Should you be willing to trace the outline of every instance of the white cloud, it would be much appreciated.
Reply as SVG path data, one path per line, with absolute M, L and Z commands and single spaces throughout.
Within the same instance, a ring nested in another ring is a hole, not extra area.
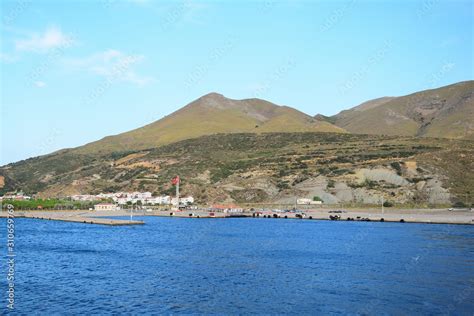
M 128 0 L 129 2 L 140 5 L 142 5 L 152 2 L 149 0 Z
M 441 40 L 440 47 L 446 48 L 445 47 L 455 46 L 454 45 L 458 44 L 459 40 L 458 38 L 454 37 L 449 37 L 451 38 L 447 38 L 442 41 Z
M 74 41 L 72 37 L 63 33 L 60 28 L 54 27 L 50 27 L 40 34 L 36 33 L 31 35 L 26 39 L 15 40 L 15 46 L 16 50 L 21 51 L 28 51 L 40 53 L 45 53 L 52 49 L 64 47 L 68 47 L 73 45 Z
M 84 70 L 94 74 L 105 78 L 109 81 L 120 81 L 127 82 L 139 85 L 145 85 L 154 81 L 154 78 L 149 76 L 143 76 L 136 73 L 133 68 L 134 65 L 138 64 L 144 60 L 144 55 L 129 55 L 117 50 L 110 49 L 105 51 L 82 58 L 67 59 L 63 60 L 64 65 L 71 68 L 79 70 Z
M 18 61 L 19 57 L 14 55 L 3 53 L 0 52 L 0 61 L 4 63 L 13 63 L 17 61 Z
M 35 81 L 34 84 L 37 88 L 42 88 L 46 87 L 47 84 L 45 82 L 41 81 Z
M 192 23 L 196 24 L 203 25 L 205 21 L 202 15 L 203 15 L 204 12 L 209 11 L 210 7 L 209 3 L 200 2 L 188 1 L 186 3 L 186 7 L 187 9 L 185 14 L 184 15 L 183 19 L 185 23 Z

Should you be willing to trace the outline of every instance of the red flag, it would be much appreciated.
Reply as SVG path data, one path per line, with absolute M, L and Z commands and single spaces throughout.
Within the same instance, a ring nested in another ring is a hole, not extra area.
M 180 183 L 180 179 L 179 176 L 177 176 L 171 180 L 172 185 L 178 185 L 176 184 Z

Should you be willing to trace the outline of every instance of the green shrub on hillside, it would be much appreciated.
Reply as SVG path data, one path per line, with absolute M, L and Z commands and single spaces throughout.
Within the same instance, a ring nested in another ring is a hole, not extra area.
M 402 174 L 402 168 L 400 163 L 398 162 L 393 162 L 390 164 L 392 168 L 396 170 L 397 175 L 401 176 Z
M 389 201 L 385 201 L 383 204 L 384 207 L 393 207 L 394 205 L 395 204 Z
M 453 206 L 455 208 L 466 208 L 467 206 L 464 202 L 460 201 L 458 201 L 454 203 Z

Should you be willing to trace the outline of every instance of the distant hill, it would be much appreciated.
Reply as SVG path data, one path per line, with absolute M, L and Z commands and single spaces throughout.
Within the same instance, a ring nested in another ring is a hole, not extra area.
M 222 133 L 240 133 L 249 132 L 253 133 L 276 132 L 345 132 L 345 130 L 328 122 L 318 120 L 293 108 L 285 106 L 279 106 L 264 100 L 258 99 L 233 100 L 216 93 L 210 93 L 192 102 L 174 113 L 146 126 L 114 136 L 110 136 L 78 148 L 77 151 L 81 153 L 104 153 L 129 150 L 138 150 L 152 148 L 182 140 L 194 138 L 201 136 Z
M 474 81 L 466 81 L 435 89 L 423 91 L 400 97 L 385 97 L 366 102 L 351 109 L 343 111 L 336 115 L 325 120 L 345 129 L 351 133 L 366 134 L 413 136 L 474 139 Z
M 363 103 L 350 109 L 341 111 L 340 113 L 334 116 L 330 117 L 333 121 L 334 123 L 337 121 L 341 121 L 344 119 L 351 119 L 349 118 L 355 114 L 353 113 L 363 112 L 367 110 L 373 109 L 396 98 L 397 97 L 383 97 L 371 100 L 370 100 Z

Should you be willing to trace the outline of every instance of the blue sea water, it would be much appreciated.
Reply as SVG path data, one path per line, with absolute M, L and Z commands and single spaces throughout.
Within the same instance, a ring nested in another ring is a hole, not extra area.
M 147 225 L 117 227 L 28 219 L 16 219 L 15 244 L 16 259 L 15 310 L 17 314 L 195 314 L 279 314 L 404 315 L 435 314 L 472 315 L 474 311 L 474 226 L 360 222 L 341 222 L 275 219 L 200 219 L 143 217 Z M 2 256 L 6 254 L 6 222 L 3 218 L 0 222 L 0 244 Z M 1 276 L 2 312 L 6 311 L 6 277 Z M 2 264 L 2 273 L 6 276 L 6 265 Z

